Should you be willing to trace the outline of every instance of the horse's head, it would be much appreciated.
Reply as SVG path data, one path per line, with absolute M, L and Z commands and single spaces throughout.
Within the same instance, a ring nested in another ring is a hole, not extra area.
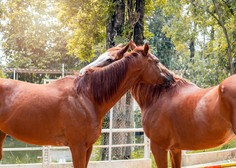
M 130 43 L 130 47 L 132 50 L 133 51 L 129 54 L 137 54 L 143 58 L 142 62 L 138 63 L 141 65 L 142 63 L 145 68 L 144 68 L 142 73 L 140 81 L 143 82 L 151 84 L 159 84 L 165 86 L 169 86 L 174 80 L 172 73 L 163 65 L 160 63 L 159 59 L 150 52 L 148 44 L 146 44 L 143 46 L 136 46 L 136 44 L 135 43 L 131 41 Z
M 131 42 L 126 46 L 122 48 L 121 45 L 108 49 L 105 53 L 100 56 L 93 62 L 81 69 L 80 72 L 81 75 L 85 73 L 86 72 L 93 71 L 94 68 L 107 66 L 115 62 L 123 57 L 129 48 L 129 46 L 132 50 L 133 51 L 129 53 L 139 56 L 145 60 L 142 60 L 141 64 L 145 63 L 148 64 L 147 67 L 144 72 L 141 80 L 147 83 L 155 83 L 162 84 L 165 86 L 169 86 L 173 81 L 173 76 L 169 70 L 164 66 L 160 63 L 159 59 L 149 52 L 149 46 L 146 44 L 142 46 L 137 47 L 135 43 L 133 41 L 129 41 Z
M 129 45 L 122 47 L 122 44 L 120 44 L 115 47 L 109 49 L 104 53 L 97 58 L 97 59 L 86 66 L 80 70 L 80 75 L 83 75 L 86 71 L 93 70 L 90 68 L 102 67 L 106 66 L 122 58 L 125 52 L 129 49 Z

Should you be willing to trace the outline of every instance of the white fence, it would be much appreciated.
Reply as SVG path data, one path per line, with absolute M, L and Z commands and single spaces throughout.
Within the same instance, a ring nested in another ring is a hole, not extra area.
M 182 166 L 194 168 L 195 167 L 206 167 L 215 165 L 217 167 L 216 165 L 218 165 L 218 167 L 235 167 L 236 165 L 236 148 L 231 148 L 233 149 L 221 150 L 206 152 L 202 152 L 198 153 L 188 154 L 184 152 L 182 158 Z

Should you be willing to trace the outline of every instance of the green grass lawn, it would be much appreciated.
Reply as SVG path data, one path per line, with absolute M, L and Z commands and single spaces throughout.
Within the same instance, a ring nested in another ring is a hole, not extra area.
M 1 161 L 0 162 L 2 164 L 15 164 L 32 163 L 38 163 L 42 162 L 41 155 L 42 157 L 42 150 L 38 150 L 40 151 L 4 151 L 3 153 L 3 157 Z M 38 146 L 32 145 L 31 145 L 18 141 L 17 141 L 12 138 L 8 136 L 7 136 L 4 142 L 3 148 L 15 148 L 32 147 L 36 147 Z

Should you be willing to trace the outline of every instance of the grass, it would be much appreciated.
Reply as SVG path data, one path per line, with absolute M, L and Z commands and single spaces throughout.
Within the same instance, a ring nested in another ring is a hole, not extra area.
M 3 157 L 0 163 L 3 164 L 15 164 L 32 163 L 39 163 L 43 161 L 41 159 L 42 153 L 41 149 L 40 151 L 4 151 L 3 153 Z M 16 148 L 31 147 L 35 147 L 35 145 L 31 145 L 18 141 L 17 141 L 12 138 L 8 136 L 7 136 L 4 142 L 3 148 Z

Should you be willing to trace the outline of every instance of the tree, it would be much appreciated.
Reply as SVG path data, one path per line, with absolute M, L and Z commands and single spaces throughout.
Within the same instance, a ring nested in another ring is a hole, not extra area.
M 4 51 L 7 56 L 9 66 L 20 67 L 55 68 L 61 67 L 61 63 L 70 63 L 76 60 L 67 55 L 67 51 L 65 48 L 66 42 L 67 33 L 68 33 L 61 23 L 56 20 L 55 15 L 55 11 L 51 9 L 53 4 L 49 2 L 33 1 L 8 1 L 3 5 L 5 8 L 3 14 L 1 31 L 3 32 L 3 47 Z
M 2 47 L 6 57 L 8 67 L 12 67 L 17 68 L 17 67 L 24 68 L 61 69 L 61 65 L 64 64 L 66 69 L 71 69 L 77 67 L 80 60 L 72 55 L 68 54 L 66 47 L 67 43 L 66 43 L 69 32 L 56 18 L 56 12 L 54 9 L 54 4 L 50 1 L 24 1 L 11 1 L 1 2 L 2 9 L 3 9 L 1 21 L 1 25 L 0 29 L 3 35 L 2 39 L 3 39 Z
M 229 31 L 227 27 L 228 26 L 226 22 L 231 21 L 235 22 L 235 15 L 234 13 L 236 4 L 232 1 L 217 0 L 213 0 L 211 1 L 207 1 L 203 4 L 199 3 L 194 1 L 192 4 L 195 8 L 198 8 L 202 10 L 207 12 L 215 21 L 222 29 L 227 45 L 227 55 L 229 64 L 230 72 L 231 75 L 234 74 L 233 62 L 232 61 L 232 51 L 231 44 L 232 42 L 229 37 Z
M 84 1 L 82 0 L 75 0 L 71 1 L 65 0 L 61 0 L 63 1 L 57 2 L 58 12 L 58 17 L 65 25 L 70 31 L 71 35 L 67 41 L 68 43 L 66 48 L 68 49 L 69 53 L 76 56 L 83 62 L 90 61 L 95 55 L 95 53 L 100 53 L 105 50 L 104 41 L 105 43 L 106 30 L 105 28 L 107 16 L 110 7 L 112 3 L 108 0 L 101 1 L 91 0 Z
M 137 12 L 139 16 L 138 20 L 135 25 L 134 28 L 134 42 L 138 45 L 143 45 L 144 39 L 144 22 L 145 6 L 145 0 L 136 0 L 136 8 L 135 6 L 136 12 Z
M 0 78 L 5 78 L 5 77 L 4 73 L 0 70 Z
M 144 40 L 144 24 L 145 4 L 145 0 L 113 0 L 110 6 L 109 10 L 110 10 L 106 24 L 106 44 L 107 48 L 113 47 L 120 42 L 124 42 L 132 39 L 133 38 L 137 45 L 142 45 Z M 130 93 L 128 92 L 117 104 L 113 109 L 114 113 L 117 117 L 114 121 L 114 127 L 124 126 L 127 127 L 132 127 L 132 122 L 133 116 L 132 107 L 131 109 L 133 103 L 132 98 Z M 124 148 L 116 148 L 112 150 L 112 156 L 118 159 L 126 159 L 131 157 L 131 151 L 129 147 Z M 125 136 L 124 133 L 117 133 L 113 135 L 113 144 L 120 143 L 131 143 L 131 135 Z M 104 160 L 107 152 L 105 148 L 102 154 Z M 107 141 L 108 137 L 104 136 L 103 141 Z M 119 118 L 123 116 L 123 119 Z
M 115 38 L 121 36 L 122 36 L 123 31 L 125 22 L 125 1 L 123 0 L 113 0 L 113 4 L 111 9 L 110 7 L 110 12 L 107 20 L 106 29 L 106 47 L 107 49 L 112 47 L 115 46 Z
M 171 16 L 166 16 L 163 14 L 163 10 L 159 7 L 156 7 L 152 14 L 148 19 L 149 25 L 148 23 L 148 28 L 149 30 L 153 35 L 154 36 L 149 39 L 149 43 L 153 48 L 153 52 L 161 61 L 166 67 L 171 68 L 178 69 L 177 65 L 174 63 L 176 63 L 175 56 L 175 50 L 176 50 L 171 38 L 167 37 L 165 33 L 162 30 L 165 25 L 171 20 Z
M 178 68 L 184 69 L 184 75 L 191 80 L 198 83 L 201 81 L 202 85 L 205 81 L 208 86 L 216 84 L 233 72 L 232 58 L 235 57 L 234 52 L 230 52 L 230 46 L 236 42 L 234 42 L 235 22 L 234 11 L 236 6 L 234 2 L 217 0 L 217 1 L 208 0 L 208 1 L 193 0 L 191 1 L 168 1 L 160 6 L 165 15 L 170 17 L 166 25 L 163 26 L 163 33 L 165 33 L 166 37 L 170 38 L 174 45 L 176 50 L 175 56 L 177 60 Z M 219 23 L 220 16 L 218 15 L 216 9 L 218 3 L 218 10 L 221 15 L 222 24 Z M 199 72 L 199 77 L 205 77 L 199 79 L 195 77 Z M 193 59 L 192 63 L 188 62 Z M 224 25 L 225 29 L 221 27 Z M 195 63 L 196 60 L 198 64 Z M 231 56 L 228 54 L 231 53 Z

